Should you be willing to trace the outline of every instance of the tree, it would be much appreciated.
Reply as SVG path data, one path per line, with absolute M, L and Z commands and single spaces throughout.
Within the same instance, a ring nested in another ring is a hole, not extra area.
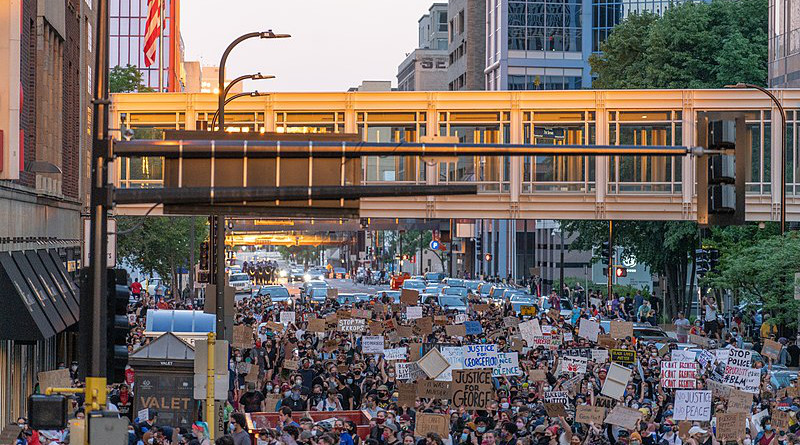
M 195 260 L 199 258 L 200 243 L 208 236 L 208 230 L 205 219 L 190 217 L 156 217 L 118 216 L 117 221 L 117 248 L 119 257 L 128 265 L 148 274 L 156 273 L 165 280 L 170 280 L 173 293 L 178 291 L 177 277 L 179 268 L 195 267 L 190 262 L 190 251 L 191 225 L 195 226 L 194 234 Z
M 289 246 L 278 246 L 277 251 L 285 261 L 293 261 L 306 266 L 310 263 L 315 263 L 320 256 L 320 252 L 323 247 L 304 245 L 301 246 L 295 245 Z
M 136 67 L 128 64 L 124 68 L 118 65 L 111 69 L 109 73 L 109 91 L 112 93 L 137 92 L 149 92 L 153 90 L 146 86 L 143 81 L 143 75 Z
M 596 78 L 593 85 L 597 88 L 718 88 L 731 83 L 744 82 L 765 85 L 767 77 L 767 64 L 768 0 L 714 0 L 710 3 L 685 2 L 671 7 L 661 16 L 648 13 L 630 15 L 617 26 L 601 46 L 602 53 L 592 55 L 588 61 Z
M 419 256 L 421 246 L 423 252 L 427 251 L 433 253 L 439 260 L 443 270 L 448 270 L 446 263 L 449 257 L 446 251 L 436 250 L 430 249 L 430 244 L 433 239 L 433 233 L 429 230 L 409 230 L 402 232 L 389 232 L 391 236 L 387 237 L 388 243 L 388 252 L 399 252 L 398 244 L 403 247 L 399 255 Z M 423 261 L 419 257 L 417 261 Z
M 771 236 L 767 233 L 759 234 L 748 242 L 743 239 L 739 242 L 730 242 L 721 253 L 719 266 L 705 278 L 704 282 L 716 289 L 729 289 L 742 302 L 762 302 L 762 312 L 770 315 L 776 325 L 791 328 L 797 325 L 800 302 L 794 299 L 794 274 L 800 271 L 800 234 L 791 231 L 785 236 L 775 235 Z M 743 230 L 737 228 L 735 235 L 759 230 L 751 227 Z
M 614 247 L 623 247 L 625 257 L 635 257 L 638 262 L 647 264 L 652 272 L 665 278 L 667 289 L 664 304 L 668 317 L 676 314 L 678 310 L 686 310 L 691 300 L 692 290 L 686 287 L 685 283 L 694 281 L 693 259 L 695 250 L 698 245 L 698 231 L 696 223 L 681 221 L 614 221 L 613 231 Z M 608 221 L 562 221 L 562 228 L 571 235 L 577 233 L 577 239 L 570 244 L 570 249 L 590 249 L 608 240 Z

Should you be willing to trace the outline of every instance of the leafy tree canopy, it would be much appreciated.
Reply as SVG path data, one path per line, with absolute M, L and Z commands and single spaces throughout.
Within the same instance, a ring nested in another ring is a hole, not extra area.
M 710 3 L 685 2 L 670 8 L 661 17 L 651 13 L 632 14 L 617 26 L 601 46 L 602 53 L 591 56 L 589 61 L 595 78 L 594 88 L 718 88 L 730 83 L 743 82 L 765 85 L 767 73 L 768 0 L 714 0 Z
M 134 66 L 128 64 L 124 67 L 118 65 L 112 68 L 109 73 L 109 91 L 112 93 L 135 92 L 148 92 L 153 90 L 144 85 L 142 73 Z

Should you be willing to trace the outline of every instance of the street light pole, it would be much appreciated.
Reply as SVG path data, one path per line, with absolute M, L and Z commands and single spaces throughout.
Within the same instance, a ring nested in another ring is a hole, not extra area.
M 741 82 L 733 85 L 725 85 L 725 88 L 750 89 L 756 89 L 767 95 L 774 103 L 778 109 L 781 115 L 781 154 L 780 158 L 781 172 L 780 205 L 780 233 L 782 237 L 785 233 L 786 213 L 786 142 L 787 132 L 786 115 L 785 110 L 779 99 L 770 91 L 766 88 L 756 85 Z
M 259 97 L 268 96 L 269 93 L 255 91 L 253 92 L 239 93 L 227 98 L 224 102 L 226 105 L 236 99 L 243 97 Z M 219 115 L 219 110 L 217 110 L 213 116 L 210 128 L 212 132 L 216 124 L 216 121 Z M 223 131 L 223 129 L 220 130 Z

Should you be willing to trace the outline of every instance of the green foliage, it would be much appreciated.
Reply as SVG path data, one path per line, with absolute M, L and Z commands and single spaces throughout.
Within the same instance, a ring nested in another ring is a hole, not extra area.
M 601 47 L 602 53 L 590 56 L 590 63 L 595 79 L 593 86 L 599 88 L 718 88 L 730 83 L 743 82 L 764 85 L 767 78 L 768 0 L 714 0 L 710 3 L 685 2 L 671 7 L 660 17 L 650 13 L 632 14 L 616 27 Z
M 109 91 L 112 93 L 135 92 L 148 92 L 153 90 L 144 85 L 142 73 L 134 66 L 128 64 L 124 67 L 118 66 L 113 67 L 109 73 Z
M 716 233 L 717 237 L 728 240 L 726 247 L 721 250 L 720 263 L 716 271 L 711 273 L 705 278 L 704 282 L 716 289 L 729 289 L 742 301 L 763 303 L 762 310 L 770 314 L 772 319 L 780 326 L 795 327 L 797 322 L 797 316 L 800 305 L 794 298 L 794 274 L 800 271 L 800 235 L 792 232 L 783 237 L 770 234 L 765 230 L 754 229 L 752 225 L 732 230 L 732 234 Z M 749 240 L 743 237 L 736 240 L 735 238 L 749 232 L 754 232 L 755 236 Z
M 118 216 L 117 221 L 117 242 L 118 256 L 127 264 L 140 270 L 144 273 L 151 274 L 156 273 L 165 280 L 172 280 L 172 290 L 177 289 L 177 269 L 183 267 L 189 267 L 190 259 L 190 248 L 191 226 L 195 225 L 195 260 L 199 260 L 199 251 L 201 242 L 208 236 L 208 230 L 205 218 L 181 217 L 156 217 Z
M 277 246 L 277 251 L 285 261 L 293 261 L 298 264 L 302 264 L 305 266 L 315 263 L 320 256 L 320 252 L 323 248 L 321 247 L 305 245 L 297 246 L 296 244 L 291 246 Z
M 384 262 L 391 262 L 395 252 L 398 252 L 398 245 L 402 246 L 401 255 L 407 255 L 411 256 L 419 254 L 421 245 L 423 251 L 432 252 L 440 261 L 443 270 L 447 270 L 446 263 L 448 256 L 446 251 L 436 250 L 430 250 L 430 244 L 433 239 L 433 233 L 429 230 L 409 230 L 398 234 L 397 232 L 384 232 L 389 233 L 388 244 L 388 251 Z
M 697 227 L 695 223 L 679 221 L 614 221 L 614 246 L 623 248 L 626 256 L 636 258 L 638 262 L 647 264 L 652 272 L 666 278 L 668 299 L 664 306 L 672 313 L 686 307 L 691 290 L 684 285 L 690 277 L 690 265 L 698 240 Z M 588 250 L 609 239 L 608 221 L 577 221 L 561 221 L 562 229 L 571 234 L 577 234 L 577 239 L 569 245 L 571 249 Z

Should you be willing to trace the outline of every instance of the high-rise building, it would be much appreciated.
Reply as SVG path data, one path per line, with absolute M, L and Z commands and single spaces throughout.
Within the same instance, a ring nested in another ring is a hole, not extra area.
M 211 93 L 218 94 L 219 74 L 219 67 L 215 66 L 203 66 L 197 61 L 185 61 L 183 64 L 183 77 L 182 81 L 184 85 L 183 91 L 190 93 Z M 231 87 L 228 94 L 235 94 L 243 92 L 243 84 L 240 82 Z M 225 79 L 225 84 L 227 87 L 229 80 Z
M 770 0 L 769 9 L 769 86 L 775 88 L 795 88 L 800 87 L 800 0 Z
M 5 382 L 0 400 L 0 425 L 9 425 L 26 412 L 26 398 L 33 392 L 38 372 L 55 369 L 58 363 L 70 363 L 75 358 L 76 333 L 71 328 L 79 319 L 76 281 L 81 259 L 82 160 L 87 158 L 88 136 L 86 129 L 91 120 L 85 87 L 92 84 L 91 46 L 94 39 L 94 2 L 90 0 L 5 0 L 0 3 L 0 88 L 0 306 L 0 358 L 0 381 Z
M 486 15 L 485 0 L 450 0 L 448 4 L 449 31 L 448 60 L 448 72 L 447 77 L 449 90 L 485 90 L 484 70 L 486 49 L 485 39 L 486 33 Z
M 145 27 L 148 15 L 148 0 L 109 0 L 110 24 L 110 67 L 131 65 L 136 66 L 143 76 L 143 84 L 156 91 L 181 91 L 180 75 L 182 55 L 180 33 L 180 0 L 161 0 L 163 26 L 157 42 L 155 61 L 148 67 L 145 63 L 144 47 L 145 43 Z M 159 72 L 162 78 L 159 82 Z
M 448 60 L 448 3 L 434 3 L 427 14 L 423 15 L 418 22 L 419 32 L 419 47 L 409 54 L 399 66 L 397 75 L 398 91 L 435 91 L 447 89 Z
M 527 90 L 540 89 L 549 90 L 591 88 L 592 77 L 588 61 L 591 54 L 600 51 L 600 46 L 606 39 L 614 27 L 630 14 L 648 11 L 659 15 L 674 4 L 689 0 L 566 0 L 555 2 L 540 0 L 486 0 L 486 86 L 488 90 Z

